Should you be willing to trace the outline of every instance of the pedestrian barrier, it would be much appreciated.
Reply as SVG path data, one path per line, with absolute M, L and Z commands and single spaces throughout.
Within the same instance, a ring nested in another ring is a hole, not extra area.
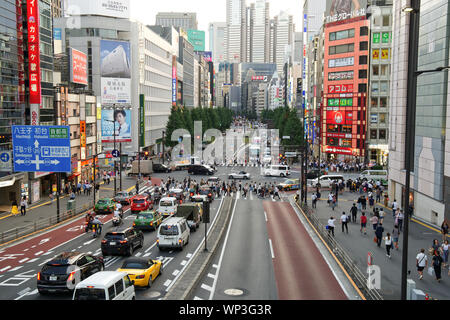
M 324 225 L 319 220 L 311 208 L 302 203 L 295 202 L 297 206 L 301 209 L 319 234 L 342 265 L 345 270 L 367 300 L 384 300 L 380 290 L 369 288 L 368 283 L 368 278 L 357 266 L 357 262 L 353 260 L 349 254 L 344 250 L 326 230 Z

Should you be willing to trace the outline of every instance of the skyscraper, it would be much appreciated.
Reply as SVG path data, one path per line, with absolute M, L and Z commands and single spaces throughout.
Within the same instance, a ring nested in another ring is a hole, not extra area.
M 270 63 L 270 27 L 269 4 L 266 0 L 257 0 L 256 3 L 252 3 L 250 7 L 249 40 L 249 56 L 248 58 L 249 62 L 262 63 Z
M 225 60 L 225 35 L 227 23 L 223 22 L 213 22 L 209 24 L 209 50 L 212 51 L 213 63 L 217 71 L 219 63 Z
M 180 27 L 187 31 L 190 29 L 194 30 L 198 30 L 198 26 L 197 15 L 196 13 L 178 12 L 159 12 L 156 16 L 156 25 L 160 25 L 166 27 L 174 26 L 175 27 Z
M 273 35 L 273 41 L 272 45 L 273 51 L 273 61 L 277 66 L 277 71 L 280 76 L 283 72 L 284 64 L 288 62 L 289 58 L 292 54 L 294 42 L 294 29 L 293 16 L 287 13 L 282 11 L 279 15 L 274 18 Z
M 243 62 L 247 61 L 247 27 L 246 4 L 246 0 L 227 0 L 226 11 L 226 19 L 227 27 L 225 35 L 225 44 L 226 50 L 225 59 L 230 62 Z

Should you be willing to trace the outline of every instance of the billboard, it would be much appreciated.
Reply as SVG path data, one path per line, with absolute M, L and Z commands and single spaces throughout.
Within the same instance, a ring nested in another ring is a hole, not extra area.
M 101 64 L 101 78 L 102 100 L 102 104 L 131 104 L 131 80 L 130 47 L 130 42 L 105 40 L 101 40 L 100 44 Z
M 70 48 L 69 52 L 70 66 L 70 82 L 79 84 L 88 85 L 87 72 L 87 56 L 83 52 Z
M 366 15 L 367 0 L 327 0 L 326 2 L 325 23 L 329 23 L 346 20 L 352 18 Z
M 64 8 L 70 12 L 76 12 L 80 15 L 98 15 L 119 18 L 130 19 L 130 0 L 94 0 L 96 1 L 88 0 L 65 0 Z
M 131 109 L 102 109 L 101 114 L 101 123 L 102 139 L 102 143 L 114 143 L 114 129 L 115 133 L 116 143 L 125 142 L 132 142 L 131 133 Z
M 40 59 L 40 30 L 38 1 L 27 0 L 27 24 L 28 40 L 29 80 L 29 101 L 30 105 L 41 105 L 41 82 Z M 32 109 L 36 109 L 36 106 L 32 106 Z M 32 123 L 36 125 L 39 123 Z

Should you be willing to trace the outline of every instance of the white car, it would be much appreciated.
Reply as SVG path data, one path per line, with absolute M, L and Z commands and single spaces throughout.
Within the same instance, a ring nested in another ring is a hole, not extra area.
M 229 179 L 240 179 L 249 180 L 250 178 L 250 174 L 243 171 L 241 171 L 237 173 L 230 173 L 228 176 Z
M 208 197 L 207 195 L 203 195 L 197 194 L 199 195 L 195 195 L 191 197 L 191 202 L 208 202 Z

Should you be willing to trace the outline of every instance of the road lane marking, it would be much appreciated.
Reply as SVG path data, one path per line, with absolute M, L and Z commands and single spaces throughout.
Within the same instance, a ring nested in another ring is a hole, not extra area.
M 212 291 L 212 287 L 205 284 L 203 284 L 202 283 L 201 288 L 210 292 Z
M 180 271 L 178 270 L 173 270 L 175 271 L 171 274 L 174 276 L 177 276 L 178 275 Z
M 265 221 L 268 222 L 268 218 L 266 213 L 264 210 L 264 213 Z
M 172 283 L 172 280 L 168 279 L 168 281 L 167 279 L 163 285 L 167 287 Z
M 269 244 L 271 253 L 272 259 L 275 259 L 274 252 L 271 239 L 269 239 Z
M 210 273 L 209 272 L 207 276 L 210 278 L 215 279 L 216 275 Z

